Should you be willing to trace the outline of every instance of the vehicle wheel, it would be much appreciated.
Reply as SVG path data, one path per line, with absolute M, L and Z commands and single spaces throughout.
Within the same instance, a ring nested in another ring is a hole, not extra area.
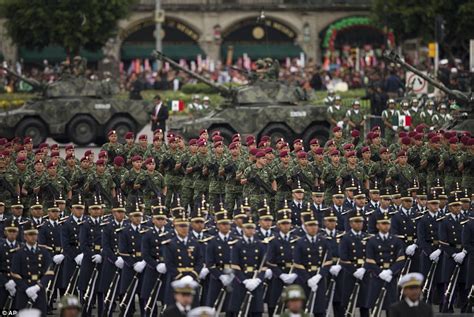
M 67 136 L 63 135 L 64 136 L 58 136 L 53 138 L 54 140 L 60 144 L 65 144 L 70 142 L 69 138 Z
M 260 137 L 266 135 L 270 136 L 273 145 L 279 138 L 284 138 L 286 142 L 290 143 L 291 144 L 293 142 L 294 136 L 293 132 L 287 127 L 285 125 L 281 124 L 273 124 L 267 127 L 261 132 Z
M 321 146 L 325 146 L 324 145 L 327 141 L 329 137 L 329 131 L 327 127 L 320 125 L 314 125 L 308 129 L 304 135 L 304 138 L 303 138 L 305 146 L 309 148 L 309 144 L 311 140 L 311 139 L 316 138 L 318 139 Z
M 135 129 L 135 125 L 133 121 L 127 117 L 123 117 L 119 116 L 112 119 L 109 122 L 106 126 L 105 135 L 111 130 L 115 130 L 117 134 L 118 138 L 119 143 L 124 143 L 125 141 L 125 134 L 130 131 L 136 133 Z
M 48 136 L 48 132 L 47 128 L 44 123 L 40 120 L 35 118 L 26 118 L 18 124 L 15 131 L 15 135 L 22 138 L 27 137 L 31 137 L 33 142 L 34 146 L 38 146 L 41 143 L 45 141 Z
M 68 125 L 67 129 L 67 133 L 72 142 L 80 146 L 85 146 L 95 141 L 97 134 L 97 123 L 91 117 L 84 115 L 79 115 L 74 117 Z
M 213 128 L 209 131 L 209 135 L 213 135 L 211 134 L 215 131 L 220 131 L 220 134 L 223 138 L 226 144 L 230 144 L 232 140 L 232 137 L 234 133 L 229 129 L 224 127 L 215 127 L 217 128 Z

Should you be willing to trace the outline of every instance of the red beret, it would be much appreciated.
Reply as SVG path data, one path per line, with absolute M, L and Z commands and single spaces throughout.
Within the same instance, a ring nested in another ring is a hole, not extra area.
M 367 139 L 372 140 L 375 136 L 374 132 L 369 132 L 367 135 Z
M 408 137 L 412 138 L 418 133 L 415 131 L 411 131 L 408 133 Z
M 419 133 L 423 133 L 425 128 L 426 128 L 426 125 L 424 124 L 419 124 L 415 129 L 416 132 Z
M 154 136 L 153 138 L 153 142 L 160 140 L 161 140 L 159 136 Z
M 365 146 L 361 149 L 361 153 L 370 152 L 371 150 L 369 146 Z
M 144 164 L 146 165 L 155 163 L 154 159 L 152 157 L 148 157 L 145 161 Z
M 302 159 L 307 158 L 307 153 L 304 151 L 299 151 L 297 154 L 297 158 L 300 159 Z
M 53 151 L 52 153 L 51 151 L 50 157 L 59 157 L 60 155 L 61 154 L 57 151 Z
M 401 139 L 407 136 L 408 134 L 406 132 L 402 131 L 401 133 L 400 131 L 398 135 L 399 137 Z
M 295 139 L 293 142 L 293 144 L 299 143 L 303 143 L 303 140 L 301 139 Z
M 86 156 L 85 156 L 81 158 L 80 161 L 81 163 L 85 161 L 88 161 L 88 157 Z
M 4 156 L 9 157 L 10 155 L 10 151 L 6 150 L 5 149 L 2 153 Z
M 35 160 L 35 164 L 34 162 L 35 165 L 39 163 L 44 164 L 44 161 L 41 159 Z
M 404 151 L 400 151 L 399 153 L 398 151 L 397 157 L 406 156 L 407 156 L 407 153 Z
M 57 164 L 55 163 L 57 162 L 51 161 L 47 164 L 47 168 L 56 167 Z
M 452 137 L 449 139 L 449 143 L 452 144 L 457 144 L 459 140 L 458 139 L 457 137 Z
M 255 140 L 253 139 L 248 140 L 250 141 L 246 141 L 247 146 L 249 146 L 255 144 Z
M 197 139 L 190 139 L 188 143 L 190 146 L 198 144 L 197 143 Z
M 436 133 L 432 131 L 428 133 L 427 136 L 427 137 L 429 140 L 435 136 L 436 134 Z
M 310 145 L 319 144 L 319 142 L 317 138 L 314 138 L 310 140 Z
M 73 159 L 76 157 L 72 154 L 68 154 L 65 156 L 65 160 L 72 159 Z
M 354 138 L 356 138 L 360 137 L 360 132 L 357 130 L 352 130 L 351 132 L 351 136 Z
M 116 135 L 116 130 L 110 130 L 107 134 L 107 136 Z
M 96 161 L 96 165 L 105 165 L 106 163 L 107 162 L 103 159 L 99 159 Z
M 41 143 L 38 147 L 39 149 L 46 148 L 44 147 L 49 148 L 49 145 L 46 143 Z
M 289 154 L 289 152 L 287 151 L 281 151 L 279 155 L 280 158 L 287 157 Z
M 143 158 L 139 155 L 136 155 L 132 157 L 132 162 L 141 161 L 142 159 Z
M 42 149 L 36 149 L 34 152 L 35 155 L 39 154 L 43 154 L 44 153 L 40 150 Z
M 201 129 L 199 133 L 199 135 L 201 135 L 208 132 L 207 129 Z
M 22 145 L 21 145 L 16 148 L 16 152 L 24 151 L 25 149 L 26 148 Z
M 419 133 L 415 135 L 414 138 L 414 139 L 418 141 L 423 140 L 423 134 L 421 133 Z
M 342 130 L 339 126 L 335 126 L 333 129 L 333 133 L 338 132 Z
M 125 139 L 134 139 L 135 137 L 133 132 L 127 132 L 125 135 Z
M 91 156 L 89 155 L 93 154 L 92 150 L 87 150 L 84 154 L 84 156 Z
M 389 149 L 385 147 L 382 147 L 379 152 L 381 154 L 385 153 L 389 153 Z
M 240 140 L 240 136 L 241 137 L 239 133 L 234 134 L 232 135 L 232 139 L 239 138 Z
M 273 149 L 270 147 L 268 147 L 264 149 L 264 151 L 266 154 L 271 153 L 273 153 Z
M 373 132 L 377 131 L 381 131 L 381 127 L 377 125 L 375 126 L 370 130 Z
M 223 137 L 219 135 L 216 135 L 212 137 L 212 141 L 215 142 L 223 141 Z
M 30 137 L 25 137 L 23 141 L 23 144 L 27 144 L 32 143 L 32 138 Z
M 267 141 L 261 141 L 258 143 L 258 147 L 260 148 L 265 146 L 266 142 Z
M 147 135 L 143 134 L 139 136 L 139 140 L 147 140 Z
M 330 152 L 330 156 L 339 156 L 340 154 L 341 153 L 337 150 L 333 150 Z
M 122 166 L 123 166 L 125 162 L 124 158 L 121 156 L 116 156 L 114 159 L 113 163 L 115 164 L 113 165 Z
M 211 137 L 213 137 L 217 135 L 220 135 L 221 132 L 218 130 L 214 130 L 211 135 Z
M 238 146 L 237 142 L 233 142 L 229 144 L 229 149 L 231 150 L 237 148 Z
M 347 151 L 347 150 L 355 148 L 354 147 L 354 145 L 350 143 L 346 144 L 343 146 L 343 149 Z
M 265 157 L 265 152 L 263 151 L 258 151 L 255 156 L 257 157 L 255 158 L 260 158 Z
M 280 143 L 285 142 L 284 138 L 280 138 L 276 140 L 276 143 Z
M 248 135 L 246 138 L 246 143 L 247 143 L 252 140 L 255 140 L 255 137 L 252 135 Z
M 17 157 L 16 162 L 17 163 L 19 163 L 26 162 L 26 158 L 24 157 Z
M 261 137 L 261 141 L 266 142 L 270 141 L 270 136 L 266 135 L 265 135 Z
M 464 135 L 460 138 L 462 139 L 460 140 L 463 145 L 468 145 L 469 141 L 472 138 L 468 137 L 470 136 Z
M 59 145 L 57 144 L 52 144 L 51 146 L 51 150 L 58 149 L 59 149 Z
M 326 147 L 332 146 L 335 145 L 334 140 L 328 140 L 326 143 Z
M 318 155 L 323 155 L 324 153 L 324 149 L 322 148 L 318 148 L 314 153 Z
M 402 144 L 406 145 L 410 145 L 411 143 L 411 139 L 409 137 L 406 137 L 402 138 Z
M 352 150 L 351 151 L 347 151 L 345 154 L 345 157 L 348 158 L 354 156 L 356 156 L 356 152 Z
M 6 138 L 0 138 L 0 145 L 5 145 L 8 141 Z
M 207 146 L 207 141 L 203 139 L 199 139 L 198 144 L 197 142 L 198 147 L 203 147 Z
M 169 131 L 166 136 L 168 138 L 175 137 L 175 134 L 173 132 Z
M 447 132 L 444 132 L 444 137 L 449 140 L 451 137 L 455 136 L 455 132 L 454 134 L 449 131 L 445 131 Z
M 74 149 L 74 145 L 70 144 L 66 146 L 65 148 L 66 152 L 68 150 Z
M 107 157 L 108 153 L 105 151 L 100 151 L 98 157 L 99 158 L 103 158 Z
M 216 148 L 220 146 L 223 146 L 224 145 L 222 141 L 218 141 L 214 143 L 214 148 Z
M 252 148 L 251 150 L 250 148 L 249 154 L 254 156 L 260 151 L 256 148 Z

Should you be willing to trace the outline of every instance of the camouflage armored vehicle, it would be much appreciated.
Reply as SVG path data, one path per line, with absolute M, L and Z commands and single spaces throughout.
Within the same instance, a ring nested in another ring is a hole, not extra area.
M 92 81 L 82 76 L 67 75 L 52 84 L 44 85 L 34 80 L 26 78 L 8 69 L 2 68 L 11 75 L 31 85 L 35 90 L 40 91 L 41 95 L 30 100 L 17 109 L 0 112 L 0 136 L 10 138 L 16 136 L 22 137 L 31 136 L 36 146 L 50 136 L 60 143 L 71 142 L 82 146 L 92 143 L 102 144 L 105 140 L 107 131 L 116 130 L 120 140 L 128 130 L 138 132 L 150 121 L 147 111 L 151 105 L 144 101 L 124 100 L 113 98 L 115 91 L 114 87 L 110 81 Z
M 329 129 L 330 125 L 326 118 L 326 107 L 322 105 L 318 106 L 308 104 L 304 92 L 297 87 L 288 85 L 277 80 L 277 71 L 270 69 L 273 73 L 273 77 L 259 78 L 257 74 L 248 85 L 231 88 L 214 83 L 196 73 L 183 68 L 178 64 L 161 53 L 154 51 L 154 57 L 168 63 L 173 67 L 186 73 L 200 81 L 216 89 L 225 99 L 224 103 L 204 116 L 171 124 L 171 130 L 178 131 L 188 138 L 197 137 L 201 129 L 208 129 L 208 131 L 220 130 L 223 137 L 229 142 L 234 133 L 245 135 L 252 134 L 259 138 L 264 135 L 268 135 L 274 140 L 282 137 L 289 142 L 297 138 L 302 138 L 307 145 L 312 138 L 318 138 L 321 142 L 325 142 L 329 136 Z
M 474 114 L 472 110 L 474 103 L 474 99 L 472 95 L 472 91 L 464 92 L 457 90 L 452 90 L 448 88 L 442 83 L 420 71 L 406 62 L 398 55 L 395 52 L 386 50 L 383 54 L 384 58 L 391 62 L 399 65 L 405 69 L 412 72 L 421 77 L 434 86 L 442 91 L 447 95 L 455 99 L 458 104 L 463 108 L 459 111 L 459 115 L 453 118 L 454 120 L 441 127 L 445 130 L 460 133 L 467 131 L 474 135 Z

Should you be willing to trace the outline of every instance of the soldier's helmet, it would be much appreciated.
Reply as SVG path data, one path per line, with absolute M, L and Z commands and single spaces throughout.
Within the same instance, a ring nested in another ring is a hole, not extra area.
M 76 296 L 70 295 L 66 295 L 62 297 L 58 305 L 59 310 L 62 311 L 69 308 L 75 308 L 79 310 L 81 310 L 81 305 L 79 300 Z
M 306 297 L 304 291 L 300 285 L 290 285 L 285 288 L 285 289 L 283 293 L 283 297 L 284 301 L 295 300 L 306 300 Z

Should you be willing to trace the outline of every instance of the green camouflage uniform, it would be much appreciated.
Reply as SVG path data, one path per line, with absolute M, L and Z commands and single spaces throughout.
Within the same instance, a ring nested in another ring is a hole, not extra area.
M 0 202 L 4 202 L 4 203 L 8 208 L 12 202 L 16 201 L 17 198 L 16 187 L 18 184 L 18 179 L 16 175 L 9 172 L 5 169 L 0 171 Z
M 340 170 L 341 170 L 343 165 L 339 164 L 336 166 L 331 163 L 326 165 L 321 176 L 321 178 L 324 182 L 326 187 L 325 196 L 325 202 L 326 204 L 330 204 L 332 200 L 332 194 L 336 186 L 336 181 L 339 176 Z
M 162 174 L 155 170 L 153 172 L 145 171 L 139 174 L 135 181 L 135 184 L 140 185 L 143 193 L 143 198 L 145 206 L 145 210 L 151 214 L 151 201 L 157 197 L 157 195 L 161 195 L 162 190 L 165 186 L 164 178 Z
M 225 207 L 227 211 L 233 212 L 235 203 L 242 197 L 242 186 L 240 182 L 240 178 L 237 180 L 237 173 L 240 165 L 244 159 L 240 155 L 236 160 L 230 155 L 224 160 L 223 164 L 225 175 L 226 180 L 225 185 Z
M 74 174 L 79 168 L 79 167 L 75 165 L 73 168 L 70 168 L 70 167 L 66 165 L 66 166 L 59 168 L 58 169 L 58 174 L 62 176 L 66 179 L 68 180 L 72 180 Z
M 148 146 L 144 148 L 139 144 L 135 144 L 135 145 L 129 152 L 127 158 L 129 161 L 134 157 L 132 156 L 138 155 L 145 159 L 144 154 L 148 151 L 149 147 L 150 146 Z
M 57 175 L 54 177 L 50 176 L 48 173 L 44 173 L 36 186 L 40 186 L 40 195 L 42 199 L 42 203 L 49 201 L 53 201 L 61 196 L 65 198 L 67 193 L 72 189 L 69 183 L 63 176 Z
M 467 150 L 470 152 L 466 152 L 461 155 L 460 160 L 463 164 L 462 179 L 462 186 L 463 188 L 467 188 L 472 190 L 474 187 L 474 156 L 470 150 Z
M 425 186 L 427 177 L 426 173 L 424 169 L 421 169 L 421 158 L 423 151 L 423 147 L 419 147 L 415 145 L 410 147 L 407 152 L 408 159 L 408 163 L 418 172 L 418 179 L 421 185 Z
M 123 156 L 124 152 L 123 146 L 122 144 L 117 142 L 115 143 L 108 142 L 103 145 L 101 149 L 102 150 L 106 151 L 108 154 L 108 158 L 109 162 L 113 162 L 114 158 L 117 156 Z
M 107 208 L 111 208 L 113 203 L 112 191 L 116 186 L 114 182 L 110 173 L 106 172 L 99 174 L 95 171 L 88 174 L 84 187 L 85 191 L 88 191 L 94 195 L 100 194 Z M 93 203 L 93 199 L 89 202 Z
M 441 153 L 441 160 L 444 161 L 444 173 L 445 177 L 444 180 L 444 184 L 445 188 L 449 191 L 455 188 L 456 182 L 460 184 L 462 180 L 462 176 L 461 172 L 458 167 L 459 163 L 461 162 L 461 158 L 458 152 L 453 152 L 448 150 Z
M 368 177 L 360 163 L 353 166 L 353 167 L 348 164 L 344 165 L 340 170 L 338 175 L 343 181 L 343 183 L 351 181 L 352 177 L 353 178 L 363 184 L 367 179 L 368 181 Z
M 411 165 L 407 164 L 403 166 L 399 164 L 395 164 L 395 165 L 391 167 L 388 173 L 388 177 L 391 178 L 392 183 L 398 184 L 401 189 L 408 189 L 411 185 L 413 182 L 413 180 L 417 178 L 417 174 L 415 170 Z
M 207 158 L 206 165 L 208 169 L 209 173 L 209 203 L 213 211 L 221 199 L 224 200 L 225 190 L 225 177 L 223 169 L 225 157 L 223 153 L 219 158 L 212 152 Z
M 345 109 L 342 105 L 338 108 L 334 105 L 330 105 L 327 110 L 327 116 L 328 122 L 330 119 L 334 119 L 336 122 L 343 121 L 344 119 L 346 114 L 346 110 Z M 332 135 L 333 134 L 332 129 L 334 126 L 335 125 L 331 124 L 330 135 Z
M 384 109 L 382 113 L 382 118 L 386 119 L 386 120 L 394 126 L 398 126 L 399 122 L 398 113 L 396 109 Z M 391 144 L 395 141 L 397 134 L 393 129 L 387 126 L 385 126 L 384 132 L 384 136 L 388 144 Z
M 189 204 L 192 208 L 193 206 L 194 182 L 194 178 L 192 173 L 185 173 L 182 179 L 181 184 L 181 193 L 180 197 L 181 201 L 181 205 L 186 208 Z M 180 161 L 182 165 L 182 170 L 183 168 L 184 172 L 189 165 L 191 158 L 197 154 L 192 155 L 189 151 L 185 151 L 181 156 Z
M 444 179 L 444 175 L 443 171 L 440 171 L 438 166 L 442 152 L 430 147 L 427 147 L 421 154 L 421 159 L 422 161 L 426 160 L 427 164 L 423 170 L 426 174 L 427 189 L 431 188 L 434 184 L 437 178 Z
M 355 129 L 359 130 L 362 137 L 364 134 L 364 125 L 363 127 L 362 122 L 364 119 L 364 115 L 361 110 L 360 108 L 358 112 L 357 112 L 353 109 L 349 109 L 346 114 L 346 119 L 347 119 L 356 125 Z M 348 124 L 348 129 L 354 129 L 350 127 L 349 126 Z
M 165 182 L 167 189 L 166 205 L 169 209 L 171 205 L 171 200 L 174 194 L 179 194 L 181 189 L 181 185 L 182 179 L 184 175 L 182 169 L 176 170 L 175 168 L 176 164 L 180 162 L 181 152 L 177 149 L 173 151 L 170 149 L 165 152 L 162 158 L 162 163 L 165 167 Z
M 159 165 L 166 150 L 167 149 L 163 146 L 161 146 L 158 150 L 156 147 L 152 146 L 150 146 L 144 155 L 144 158 L 152 157 L 155 161 L 158 167 Z
M 191 158 L 188 167 L 192 167 L 193 169 L 192 173 L 194 181 L 194 186 L 193 184 L 194 192 L 193 197 L 194 201 L 201 201 L 203 194 L 208 198 L 209 180 L 208 174 L 204 175 L 203 170 L 207 160 L 206 156 L 200 153 L 199 153 Z
M 250 207 L 252 208 L 252 212 L 255 214 L 258 208 L 262 206 L 265 198 L 268 203 L 271 199 L 271 195 L 260 186 L 256 184 L 255 178 L 259 177 L 262 182 L 271 188 L 271 184 L 273 180 L 273 177 L 265 167 L 259 168 L 256 167 L 256 164 L 252 164 L 252 165 L 246 168 L 243 173 L 242 178 L 247 180 L 246 184 L 244 184 L 244 191 L 249 193 L 248 198 Z
M 277 187 L 277 191 L 275 197 L 275 205 L 274 210 L 280 209 L 282 205 L 285 200 L 290 200 L 292 196 L 291 195 L 291 189 L 288 183 L 289 164 L 286 166 L 280 162 L 280 163 L 273 171 L 273 177 L 276 181 Z
M 82 193 L 88 174 L 91 173 L 92 169 L 90 168 L 85 169 L 80 167 L 74 172 L 74 173 L 70 182 L 71 187 L 73 192 L 73 196 L 77 195 L 79 193 L 83 194 Z M 85 197 L 83 197 L 84 201 Z
M 135 184 L 136 180 L 140 175 L 144 173 L 144 171 L 142 170 L 137 171 L 133 168 L 128 171 L 122 175 L 121 183 L 125 184 L 124 194 L 126 195 L 127 199 L 127 204 L 130 208 L 135 209 L 135 206 L 133 205 L 136 201 L 137 196 L 141 196 L 141 189 L 133 189 L 133 185 Z
M 437 118 L 437 114 L 434 110 L 428 111 L 428 109 L 424 109 L 420 114 L 420 118 L 422 122 L 423 123 L 429 127 L 431 127 L 435 126 Z
M 306 193 L 311 193 L 314 186 L 315 180 L 321 175 L 317 175 L 311 165 L 303 166 L 301 164 L 297 164 L 290 169 L 289 170 L 287 175 L 288 177 L 288 181 L 294 184 L 299 180 L 302 188 L 304 189 Z M 306 197 L 309 198 L 309 196 Z
M 368 174 L 371 178 L 372 177 L 374 181 L 377 180 L 378 184 L 385 184 L 385 181 L 388 176 L 388 172 L 393 166 L 393 162 L 389 161 L 390 162 L 386 162 L 382 160 L 375 162 L 372 166 Z

